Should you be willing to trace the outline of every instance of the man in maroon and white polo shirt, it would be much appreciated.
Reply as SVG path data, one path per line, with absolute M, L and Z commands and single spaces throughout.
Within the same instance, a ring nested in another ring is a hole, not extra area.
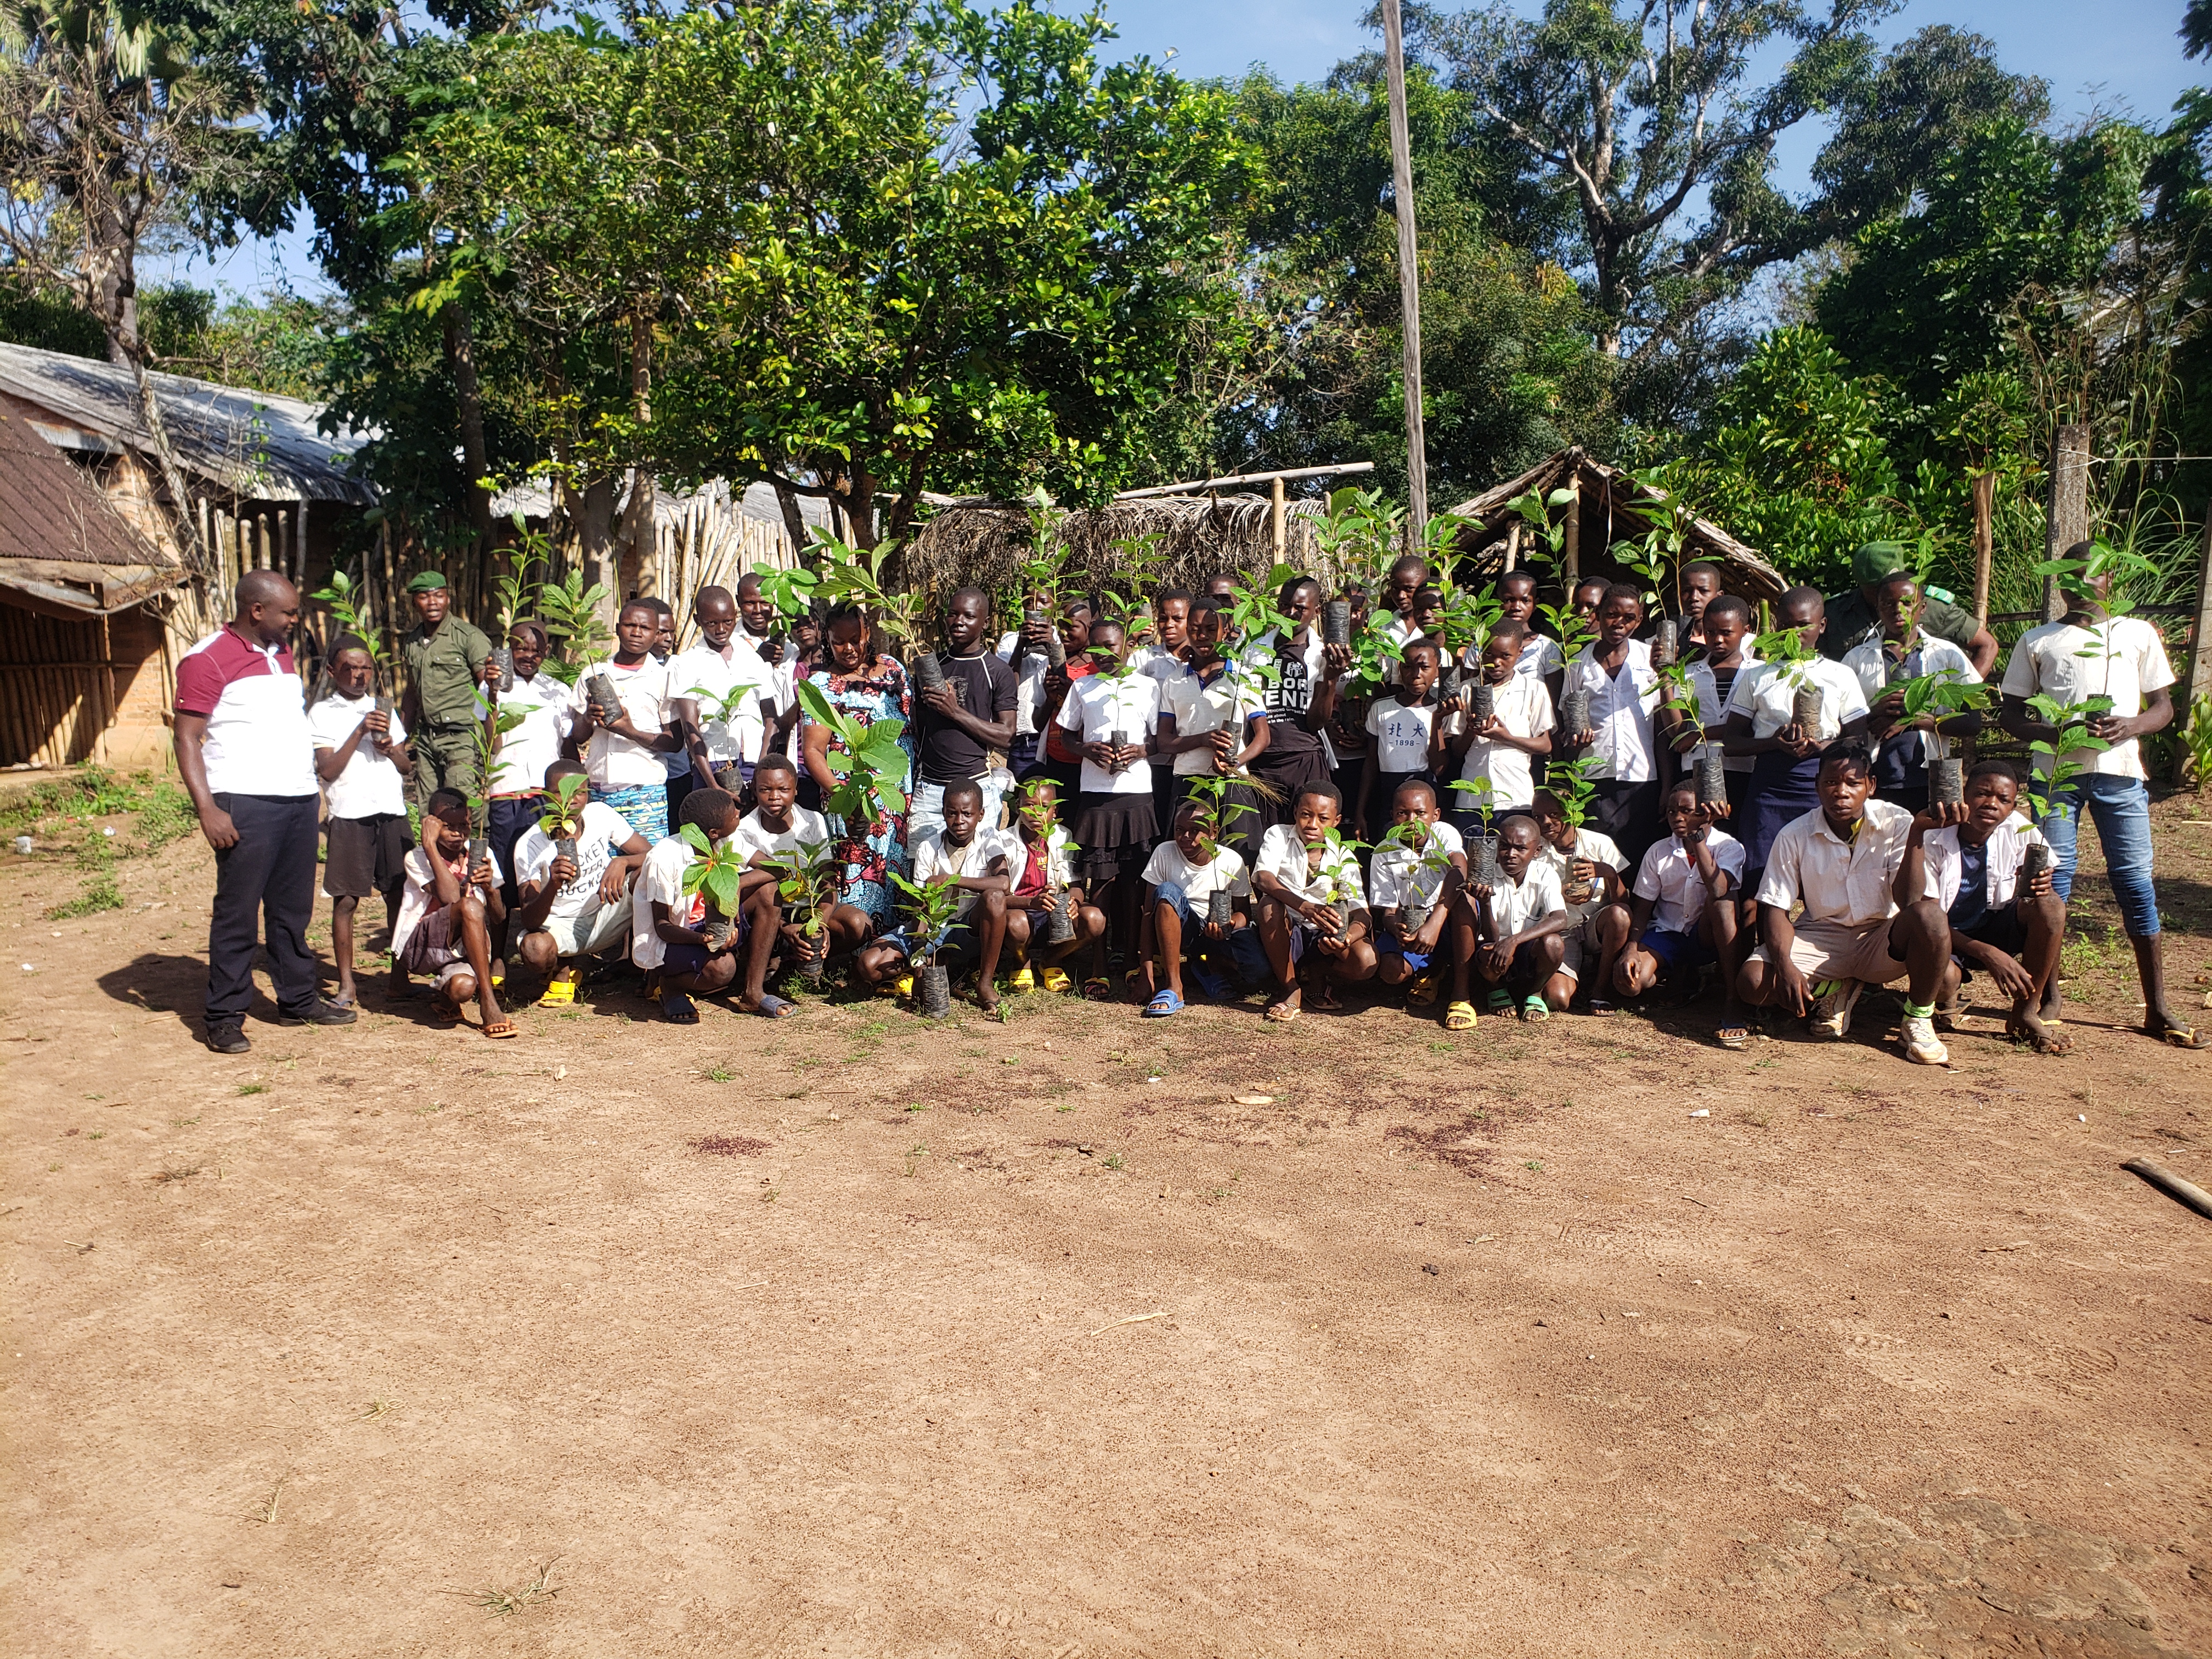
M 240 577 L 233 622 L 186 653 L 178 666 L 174 730 L 178 769 L 217 861 L 217 884 L 210 926 L 205 1041 L 218 1054 L 240 1054 L 251 1048 L 241 1027 L 253 996 L 252 965 L 264 911 L 279 1024 L 332 1025 L 353 1023 L 356 1012 L 324 1001 L 304 934 L 313 915 L 319 797 L 302 686 L 284 641 L 298 618 L 301 603 L 292 584 L 272 571 L 257 569 Z

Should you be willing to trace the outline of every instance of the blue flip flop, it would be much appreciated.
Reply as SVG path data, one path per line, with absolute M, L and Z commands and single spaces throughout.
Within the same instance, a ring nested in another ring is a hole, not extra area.
M 1209 1001 L 1220 1002 L 1227 994 L 1228 985 L 1224 976 L 1197 964 L 1192 964 L 1187 970 L 1191 978 L 1194 981 L 1201 994 Z
M 1143 1011 L 1143 1018 L 1156 1018 L 1171 1017 L 1184 1011 L 1185 1006 L 1183 999 L 1171 988 L 1163 988 L 1152 998 Z
M 765 992 L 762 995 L 757 1007 L 750 1012 L 772 1019 L 779 1019 L 798 1014 L 801 1011 L 796 1003 Z

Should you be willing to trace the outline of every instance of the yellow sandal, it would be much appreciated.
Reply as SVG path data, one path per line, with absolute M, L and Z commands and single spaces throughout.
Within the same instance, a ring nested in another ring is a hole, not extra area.
M 1444 1021 L 1445 1030 L 1455 1031 L 1473 1030 L 1478 1024 L 1478 1015 L 1471 1001 L 1459 1000 L 1449 1004 Z

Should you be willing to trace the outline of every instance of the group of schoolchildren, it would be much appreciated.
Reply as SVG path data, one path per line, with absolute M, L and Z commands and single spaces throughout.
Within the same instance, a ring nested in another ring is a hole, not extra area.
M 544 672 L 548 633 L 525 619 L 480 672 L 491 811 L 480 837 L 462 792 L 441 787 L 422 802 L 422 846 L 406 848 L 404 728 L 372 695 L 368 654 L 340 645 L 311 721 L 331 810 L 326 874 L 343 1003 L 353 1000 L 354 908 L 374 890 L 392 913 L 394 984 L 428 978 L 444 1018 L 477 1000 L 486 1036 L 514 1034 L 498 1000 L 512 961 L 569 1002 L 589 969 L 629 962 L 671 1022 L 695 1023 L 704 996 L 769 1018 L 797 1014 L 789 979 L 841 966 L 854 986 L 907 994 L 928 965 L 994 1011 L 1004 987 L 1133 1001 L 1151 1018 L 1259 991 L 1272 1023 L 1338 1007 L 1363 982 L 1463 1032 L 1488 1015 L 1530 1021 L 1720 989 L 1719 1043 L 1741 1049 L 1784 1014 L 1842 1037 L 1864 988 L 1905 982 L 1900 1044 L 1907 1060 L 1940 1065 L 1968 975 L 1984 975 L 2008 1006 L 2007 1034 L 2047 1054 L 2067 1050 L 2056 984 L 2077 812 L 2095 816 L 2138 951 L 2153 1036 L 2200 1046 L 2166 1006 L 2147 836 L 2123 857 L 2127 814 L 2077 785 L 2059 848 L 2023 812 L 2021 775 L 2001 760 L 1975 764 L 1955 799 L 1930 790 L 1930 763 L 1982 720 L 1947 708 L 1908 715 L 1892 685 L 1940 671 L 1977 683 L 1994 663 L 1995 641 L 1929 633 L 1922 582 L 1878 544 L 1854 568 L 1872 626 L 1833 656 L 1820 592 L 1792 588 L 1774 611 L 1800 644 L 1759 660 L 1753 609 L 1703 562 L 1680 571 L 1668 673 L 1638 588 L 1589 582 L 1570 596 L 1590 641 L 1571 658 L 1534 628 L 1537 583 L 1526 570 L 1498 576 L 1487 637 L 1449 659 L 1434 571 L 1409 556 L 1374 598 L 1350 590 L 1352 635 L 1389 641 L 1388 683 L 1363 678 L 1350 644 L 1323 641 L 1322 586 L 1295 579 L 1272 596 L 1272 627 L 1238 629 L 1254 599 L 1226 576 L 1148 608 L 1027 594 L 1016 627 L 994 638 L 989 596 L 967 587 L 941 607 L 942 650 L 898 660 L 858 606 L 784 619 L 754 579 L 696 596 L 696 644 L 679 652 L 665 604 L 633 599 L 618 614 L 614 652 L 568 684 Z M 2002 724 L 2022 738 L 2051 738 L 2026 699 L 2110 695 L 2092 772 L 2141 781 L 2136 738 L 2162 723 L 2172 674 L 2155 630 L 2082 605 L 2019 641 L 2004 676 Z M 851 787 L 885 721 L 907 765 L 888 791 Z M 793 872 L 828 848 L 834 892 L 795 902 Z M 726 915 L 701 866 L 732 854 L 740 868 Z M 2069 664 L 2083 635 L 2106 659 L 2095 694 Z M 953 890 L 928 929 L 912 899 L 932 886 Z

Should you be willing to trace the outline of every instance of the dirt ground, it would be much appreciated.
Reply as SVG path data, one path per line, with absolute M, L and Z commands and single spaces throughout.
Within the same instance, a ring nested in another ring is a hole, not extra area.
M 567 1015 L 525 1008 L 523 1039 L 501 1045 L 375 1011 L 348 1030 L 249 1026 L 251 1056 L 216 1059 L 197 1042 L 210 857 L 194 839 L 117 866 L 125 909 L 49 921 L 76 878 L 44 853 L 0 867 L 7 1277 L 0 1650 L 21 1655 L 2212 1655 L 2212 1226 L 2118 1169 L 2140 1152 L 2212 1185 L 2212 1062 L 2124 1033 L 2135 991 L 2100 878 L 2068 964 L 2077 1056 L 2039 1061 L 1978 1018 L 1948 1072 L 1912 1069 L 1882 1046 L 1886 999 L 1842 1046 L 1784 1038 L 1740 1056 L 1710 1046 L 1711 1011 L 1443 1031 L 1384 1007 L 1273 1030 L 1250 1005 L 1146 1024 L 1131 1010 L 1036 998 L 933 1030 L 888 1003 L 816 1004 L 781 1026 L 710 1007 L 696 1029 L 658 1024 L 628 987 Z M 2173 800 L 2159 809 L 2172 972 L 2185 1008 L 2212 983 L 2212 811 Z

